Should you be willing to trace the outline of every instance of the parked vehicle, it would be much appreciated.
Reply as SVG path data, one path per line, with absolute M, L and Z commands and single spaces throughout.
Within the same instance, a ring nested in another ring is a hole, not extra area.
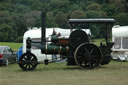
M 0 46 L 0 65 L 4 65 L 8 66 L 8 64 L 15 63 L 16 61 L 16 55 L 12 50 L 10 47 L 6 46 Z
M 112 56 L 114 60 L 127 61 L 128 61 L 128 26 L 123 26 L 117 25 L 113 27 L 112 30 L 112 40 L 114 43 L 114 45 L 112 49 Z

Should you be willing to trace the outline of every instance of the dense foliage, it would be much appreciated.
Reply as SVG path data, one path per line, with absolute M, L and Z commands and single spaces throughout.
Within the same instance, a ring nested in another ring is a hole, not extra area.
M 41 26 L 41 22 L 40 15 L 41 11 L 46 11 L 47 13 L 47 27 L 55 27 L 68 28 L 69 26 L 67 22 L 69 18 L 100 18 L 111 17 L 117 19 L 116 24 L 124 25 L 128 25 L 128 0 L 0 0 L 0 40 L 1 42 L 6 41 L 16 41 L 20 42 L 24 33 L 27 29 L 28 28 L 36 27 L 40 27 Z M 93 33 L 99 31 L 98 29 L 93 29 Z M 95 36 L 99 38 L 98 33 L 95 33 Z

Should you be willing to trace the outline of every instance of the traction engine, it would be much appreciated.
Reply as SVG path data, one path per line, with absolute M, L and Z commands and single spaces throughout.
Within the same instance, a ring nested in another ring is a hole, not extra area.
M 22 70 L 34 70 L 38 64 L 36 56 L 32 53 L 31 52 L 31 46 L 34 45 L 40 49 L 43 54 L 60 54 L 61 56 L 65 56 L 67 60 L 67 65 L 76 65 L 80 67 L 82 69 L 90 69 L 95 68 L 101 65 L 107 64 L 110 62 L 111 58 L 111 48 L 113 45 L 113 43 L 108 40 L 109 36 L 111 28 L 111 27 L 115 21 L 114 19 L 69 19 L 69 23 L 71 26 L 71 33 L 68 38 L 62 37 L 58 37 L 57 35 L 53 34 L 50 41 L 48 41 L 45 35 L 46 35 L 46 14 L 45 12 L 42 12 L 41 17 L 42 20 L 41 39 L 40 45 L 36 45 L 35 43 L 37 42 L 32 41 L 31 38 L 28 37 L 27 42 L 26 40 L 27 48 L 26 53 L 25 53 L 20 57 L 19 61 L 19 65 Z M 90 23 L 95 24 L 96 23 L 101 24 L 105 24 L 104 30 L 105 38 L 105 43 L 104 45 L 101 41 L 100 46 L 98 46 L 94 44 L 90 41 L 88 36 L 86 32 L 80 29 L 77 29 L 73 31 L 72 29 L 75 29 L 75 26 L 78 24 L 91 24 Z M 48 64 L 48 60 L 46 58 L 44 61 L 45 64 Z M 46 43 L 49 42 L 51 43 Z

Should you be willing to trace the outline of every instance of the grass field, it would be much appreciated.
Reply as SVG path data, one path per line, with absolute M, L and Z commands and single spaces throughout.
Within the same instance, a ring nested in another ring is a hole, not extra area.
M 13 64 L 8 66 L 9 67 L 3 67 L 5 66 L 0 67 L 0 85 L 128 85 L 128 62 L 119 62 L 113 61 L 109 64 L 104 66 L 102 66 L 99 68 L 91 70 L 81 70 L 77 67 L 69 67 L 64 64 L 66 63 L 53 63 L 46 66 L 41 64 L 35 69 L 37 70 L 31 71 L 26 72 L 21 70 L 17 64 Z
M 128 85 L 128 62 L 119 62 L 113 61 L 109 64 L 104 66 L 102 66 L 96 69 L 90 70 L 80 70 L 79 67 L 70 67 L 66 66 L 66 63 L 53 63 L 46 66 L 42 64 L 38 65 L 38 66 L 34 71 L 30 71 L 26 72 L 21 70 L 18 65 L 19 64 L 12 64 L 7 67 L 1 66 L 0 67 L 0 85 Z M 9 46 L 14 50 L 16 51 L 17 50 L 22 46 L 22 43 L 14 43 L 0 42 L 0 45 L 5 45 Z M 97 45 L 98 43 L 99 45 L 99 41 L 103 41 L 101 39 L 99 40 L 95 40 Z
M 94 39 L 93 42 L 95 44 L 98 46 L 100 46 L 100 42 L 101 42 L 105 44 L 105 39 Z
M 18 43 L 8 42 L 0 42 L 0 46 L 4 46 L 3 45 L 11 47 L 14 51 L 17 51 L 22 45 L 22 43 Z

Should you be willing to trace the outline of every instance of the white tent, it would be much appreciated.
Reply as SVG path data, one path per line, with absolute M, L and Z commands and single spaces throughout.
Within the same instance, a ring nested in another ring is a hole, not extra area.
M 60 33 L 62 37 L 69 37 L 69 36 L 71 32 L 71 30 L 69 29 L 55 28 L 46 28 L 46 38 L 47 38 L 51 35 L 52 35 L 54 29 L 58 35 L 59 32 Z M 34 27 L 34 28 L 29 30 L 24 33 L 24 38 L 32 37 L 33 38 L 41 38 L 41 28 Z M 90 29 L 81 29 L 84 31 L 89 35 L 91 35 L 91 33 Z M 77 29 L 72 29 L 75 30 Z
M 122 61 L 128 61 L 128 26 L 122 26 L 116 25 L 118 26 L 114 26 L 112 29 L 112 40 L 114 43 L 114 45 L 112 49 L 112 55 L 113 59 L 118 59 Z
M 34 27 L 33 29 L 30 29 L 24 33 L 23 40 L 23 53 L 26 53 L 26 40 L 29 36 L 32 40 L 36 40 L 39 41 L 41 40 L 41 28 Z M 70 34 L 70 30 L 68 29 L 65 30 L 61 28 L 46 28 L 46 38 L 49 38 L 49 40 L 52 34 L 54 29 L 56 32 L 62 33 L 61 34 L 61 36 L 68 36 Z M 38 62 L 43 62 L 44 60 L 44 59 L 48 58 L 46 59 L 52 60 L 52 55 L 46 55 L 41 53 L 41 50 L 36 48 L 32 46 L 31 52 L 36 55 L 34 56 L 37 56 Z

